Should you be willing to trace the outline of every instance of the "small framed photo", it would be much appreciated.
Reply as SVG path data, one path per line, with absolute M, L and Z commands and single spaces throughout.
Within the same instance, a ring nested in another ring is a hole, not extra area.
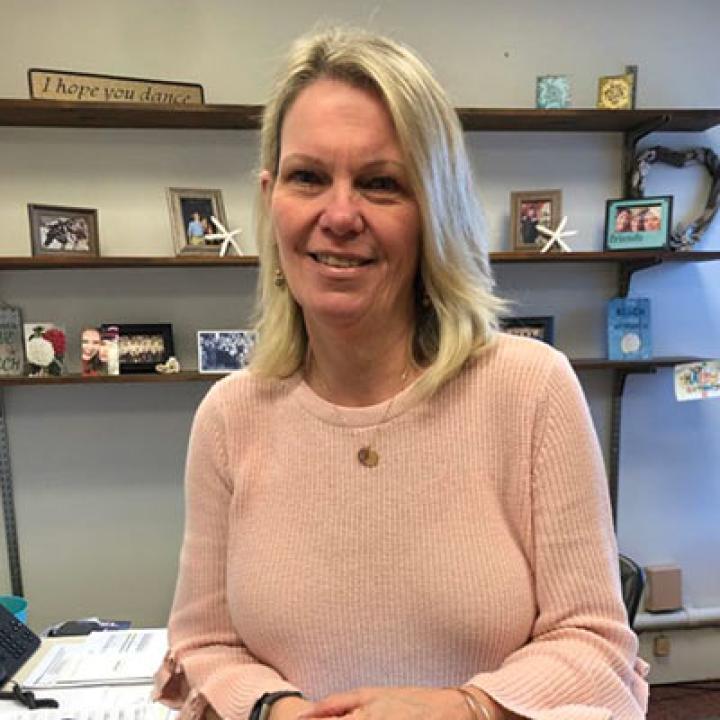
M 528 316 L 526 317 L 513 317 L 501 318 L 500 323 L 501 329 L 508 334 L 535 339 L 553 346 L 554 340 L 554 320 L 553 316 Z
M 80 345 L 81 371 L 82 376 L 119 375 L 119 330 L 117 326 L 105 326 L 104 328 L 92 327 L 82 328 Z
M 201 330 L 197 332 L 198 352 L 198 369 L 200 373 L 226 373 L 241 369 L 247 366 L 252 348 L 255 341 L 255 332 L 250 330 Z
M 662 250 L 668 247 L 671 227 L 672 195 L 630 199 L 609 199 L 606 204 L 605 241 L 605 249 L 609 251 L 618 250 Z
M 542 109 L 560 109 L 569 108 L 571 104 L 571 94 L 569 78 L 565 75 L 546 75 L 537 77 L 536 92 L 536 107 Z
M 511 193 L 511 240 L 514 250 L 525 252 L 539 252 L 548 239 L 537 231 L 537 225 L 542 225 L 546 227 L 556 227 L 561 219 L 561 189 L 551 190 L 517 191 Z
M 221 190 L 215 189 L 191 189 L 169 188 L 168 193 L 173 237 L 177 254 L 195 253 L 202 254 L 218 254 L 222 240 L 210 240 L 205 236 L 218 232 L 210 219 L 214 216 L 226 227 L 227 223 Z
M 65 374 L 65 361 L 67 345 L 65 328 L 50 322 L 24 323 L 25 347 L 25 353 L 27 361 L 27 373 L 29 377 L 56 377 Z
M 97 209 L 29 204 L 28 208 L 30 223 L 32 255 L 36 256 L 41 255 L 72 256 L 99 256 L 98 223 Z
M 635 75 L 632 72 L 621 75 L 613 76 L 604 76 L 599 78 L 598 87 L 597 108 L 614 110 L 621 109 L 630 109 L 633 107 Z
M 107 337 L 108 341 L 112 341 L 111 335 L 117 335 L 119 370 L 121 374 L 155 373 L 157 364 L 166 363 L 169 358 L 174 355 L 172 325 L 168 323 L 159 324 L 103 324 L 100 332 Z

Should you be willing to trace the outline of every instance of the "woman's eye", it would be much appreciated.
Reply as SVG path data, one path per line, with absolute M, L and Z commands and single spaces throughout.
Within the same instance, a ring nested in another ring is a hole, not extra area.
M 370 178 L 361 182 L 362 189 L 380 192 L 398 192 L 401 190 L 401 186 L 395 178 L 387 176 L 379 176 Z
M 308 186 L 317 184 L 321 182 L 320 176 L 315 171 L 309 170 L 299 169 L 290 172 L 288 176 L 288 181 L 301 185 L 306 185 Z

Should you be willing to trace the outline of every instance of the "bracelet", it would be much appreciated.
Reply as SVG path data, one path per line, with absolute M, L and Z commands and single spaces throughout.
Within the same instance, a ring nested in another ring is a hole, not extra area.
M 302 693 L 295 691 L 277 691 L 279 692 L 266 693 L 260 697 L 254 705 L 249 716 L 249 720 L 266 720 L 274 703 L 282 698 L 291 696 L 303 698 Z
M 471 691 L 464 687 L 460 686 L 455 688 L 457 690 L 461 693 L 475 720 L 493 720 L 493 716 L 490 711 Z

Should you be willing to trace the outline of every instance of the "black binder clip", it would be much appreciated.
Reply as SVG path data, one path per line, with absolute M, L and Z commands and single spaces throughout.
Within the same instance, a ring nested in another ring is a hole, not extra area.
M 12 691 L 8 692 L 0 692 L 0 699 L 14 700 L 23 706 L 31 710 L 46 708 L 58 708 L 59 704 L 56 700 L 49 698 L 36 698 L 33 692 L 28 690 L 24 690 L 18 683 L 13 683 Z

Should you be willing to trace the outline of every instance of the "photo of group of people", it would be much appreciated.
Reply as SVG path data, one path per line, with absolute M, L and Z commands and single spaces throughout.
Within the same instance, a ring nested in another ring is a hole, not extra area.
M 562 194 L 560 189 L 548 189 L 544 190 L 527 190 L 511 192 L 511 242 L 514 250 L 522 252 L 539 252 L 549 239 L 538 231 L 538 226 L 549 228 L 556 227 L 561 217 Z
M 653 196 L 652 198 L 622 199 L 612 199 L 607 201 L 605 233 L 605 250 L 656 250 L 667 248 L 671 226 L 672 196 Z
M 614 222 L 616 233 L 656 232 L 660 230 L 662 225 L 662 208 L 659 204 L 650 206 L 628 207 L 617 208 Z
M 248 364 L 250 352 L 254 343 L 255 333 L 247 330 L 232 330 L 210 331 L 198 331 L 198 370 L 202 373 L 221 373 L 235 371 L 243 368 Z
M 134 365 L 151 363 L 156 364 L 166 361 L 166 350 L 164 338 L 162 334 L 129 334 L 120 336 L 119 348 L 120 352 L 120 363 Z
M 222 225 L 227 225 L 222 194 L 219 189 L 168 188 L 168 195 L 173 233 L 177 253 L 199 253 L 218 254 L 223 239 L 211 237 L 219 231 L 211 218 L 216 218 Z
M 551 222 L 552 210 L 551 203 L 548 199 L 539 201 L 525 202 L 521 203 L 520 212 L 520 233 L 523 244 L 534 245 L 542 238 L 537 230 L 537 225 L 549 226 Z

